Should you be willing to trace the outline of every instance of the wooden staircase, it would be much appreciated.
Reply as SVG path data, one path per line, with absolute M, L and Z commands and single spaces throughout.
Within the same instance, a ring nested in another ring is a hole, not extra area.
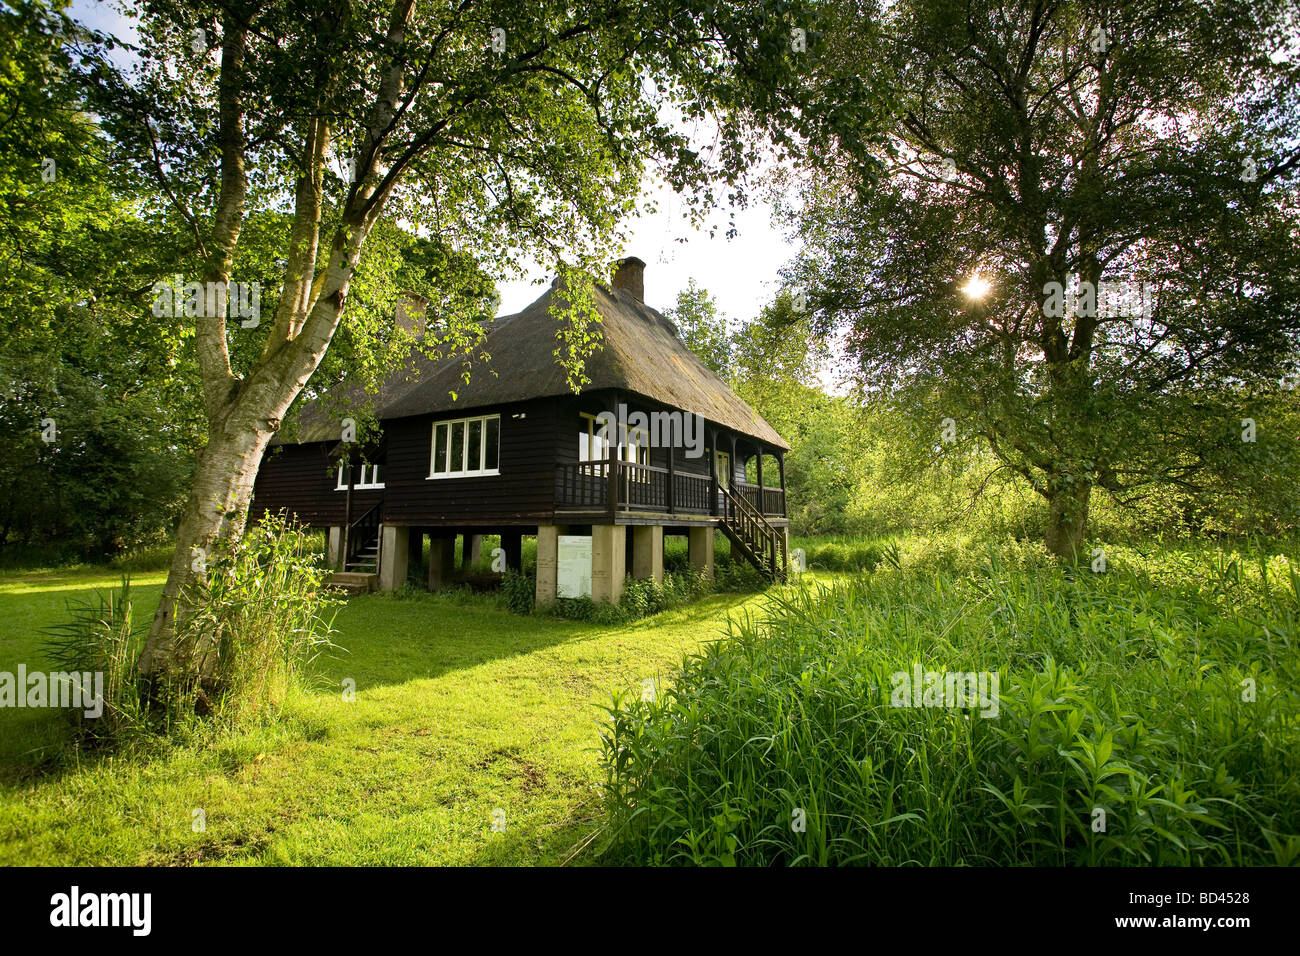
M 785 535 L 769 523 L 759 510 L 744 497 L 719 484 L 722 505 L 721 528 L 733 546 L 733 553 L 738 552 L 758 570 L 772 580 L 782 582 L 787 581 L 789 561 Z
M 382 508 L 382 501 L 348 526 L 342 570 L 333 574 L 330 583 L 352 593 L 361 593 L 373 590 L 377 584 L 380 558 L 380 531 Z

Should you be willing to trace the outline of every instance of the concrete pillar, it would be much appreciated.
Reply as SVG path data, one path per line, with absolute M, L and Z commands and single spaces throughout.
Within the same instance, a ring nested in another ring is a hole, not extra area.
M 626 571 L 626 525 L 592 525 L 592 599 L 597 602 L 617 603 L 623 594 Z
M 714 572 L 714 527 L 690 527 L 689 532 L 688 554 L 692 568 L 708 577 L 712 577 Z
M 482 535 L 476 534 L 463 534 L 462 539 L 462 570 L 468 571 L 480 558 L 482 541 Z
M 663 528 L 659 525 L 635 526 L 632 534 L 633 546 L 633 554 L 632 577 L 640 579 L 651 579 L 662 585 L 664 566 Z
M 408 531 L 408 559 L 407 580 L 419 585 L 423 580 L 421 574 L 423 558 L 423 549 L 424 533 L 422 529 L 411 527 Z
M 430 534 L 430 551 L 427 584 L 429 591 L 437 591 L 445 584 L 454 570 L 455 562 L 455 536 Z
M 379 572 L 379 590 L 393 591 L 405 584 L 408 570 L 408 556 L 409 528 L 384 524 L 381 529 L 380 565 Z
M 333 570 L 340 570 L 342 562 L 342 546 L 343 530 L 342 526 L 330 526 L 327 533 L 327 566 Z
M 504 553 L 505 567 L 518 573 L 522 571 L 522 533 L 505 531 L 500 535 L 500 545 Z
M 560 526 L 552 525 L 539 525 L 537 535 L 537 563 L 535 596 L 537 606 L 553 604 L 557 597 L 558 549 L 558 537 L 561 532 Z

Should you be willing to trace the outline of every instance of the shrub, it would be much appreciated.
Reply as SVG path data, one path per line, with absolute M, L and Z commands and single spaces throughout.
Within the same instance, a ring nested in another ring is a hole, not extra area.
M 133 603 L 129 576 L 123 576 L 120 592 L 98 593 L 95 599 L 68 603 L 70 621 L 45 629 L 48 636 L 42 647 L 46 656 L 59 672 L 102 674 L 102 710 L 98 718 L 87 718 L 83 709 L 69 710 L 80 738 L 102 740 L 125 737 L 145 731 L 149 725 L 149 709 L 145 704 L 135 676 L 135 663 L 142 646 L 142 629 L 133 625 Z
M 174 689 L 183 700 L 192 697 L 199 712 L 212 711 L 231 721 L 275 714 L 304 667 L 330 646 L 333 613 L 342 603 L 324 586 L 330 572 L 322 567 L 308 535 L 281 516 L 269 515 L 234 542 L 216 542 L 202 582 L 188 595 L 192 608 L 177 634 L 185 657 L 197 664 L 196 670 L 205 676 L 198 684 Z
M 504 574 L 501 585 L 501 592 L 506 608 L 517 614 L 528 614 L 533 611 L 535 603 L 536 585 L 534 576 L 524 574 L 509 568 Z
M 1294 650 L 1300 613 L 1300 562 L 1294 557 L 1140 556 L 1117 549 L 1107 574 L 1074 575 L 1015 542 L 993 549 L 943 549 L 828 588 L 790 588 L 772 592 L 766 614 L 733 620 L 729 636 L 686 658 L 674 682 L 652 701 L 616 694 L 601 751 L 607 777 L 608 859 L 641 863 L 1022 865 L 1105 864 L 1154 865 L 1292 864 L 1300 860 L 1300 670 Z M 964 709 L 892 707 L 892 676 L 920 664 L 925 671 L 996 672 L 1000 682 L 999 714 L 985 718 Z M 1268 691 L 1244 700 L 1246 677 Z M 1094 829 L 1097 809 L 1105 812 L 1105 830 Z

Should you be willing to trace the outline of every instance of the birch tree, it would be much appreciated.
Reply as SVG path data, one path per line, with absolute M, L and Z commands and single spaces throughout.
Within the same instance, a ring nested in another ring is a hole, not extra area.
M 181 654 L 176 627 L 215 540 L 239 536 L 262 455 L 352 312 L 348 299 L 367 263 L 378 224 L 387 219 L 499 275 L 533 256 L 569 276 L 580 306 L 582 277 L 603 274 L 616 252 L 620 224 L 636 205 L 641 184 L 652 169 L 701 207 L 716 201 L 716 187 L 733 192 L 760 149 L 751 131 L 761 126 L 788 143 L 797 105 L 780 91 L 797 81 L 800 54 L 790 41 L 800 4 L 674 2 L 447 0 L 285 0 L 213 3 L 143 0 L 135 6 L 139 21 L 138 65 L 123 69 L 105 51 L 84 61 L 84 77 L 105 129 L 136 173 L 153 184 L 158 213 L 183 226 L 193 244 L 195 274 L 183 278 L 203 291 L 259 281 L 259 315 L 203 304 L 189 291 L 161 311 L 160 327 L 174 317 L 187 329 L 201 374 L 206 443 L 199 453 L 164 592 L 139 664 L 146 677 L 203 678 L 203 658 Z M 593 332 L 575 308 L 561 325 L 556 357 L 577 376 Z M 719 127 L 709 150 L 699 150 L 672 122 L 708 118 Z M 280 251 L 272 263 L 247 254 L 269 229 Z

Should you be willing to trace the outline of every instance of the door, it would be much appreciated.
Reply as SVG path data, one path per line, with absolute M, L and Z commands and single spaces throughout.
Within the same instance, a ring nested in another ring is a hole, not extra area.
M 715 451 L 716 469 L 719 483 L 722 488 L 730 489 L 731 473 L 731 462 L 729 453 L 721 451 Z

